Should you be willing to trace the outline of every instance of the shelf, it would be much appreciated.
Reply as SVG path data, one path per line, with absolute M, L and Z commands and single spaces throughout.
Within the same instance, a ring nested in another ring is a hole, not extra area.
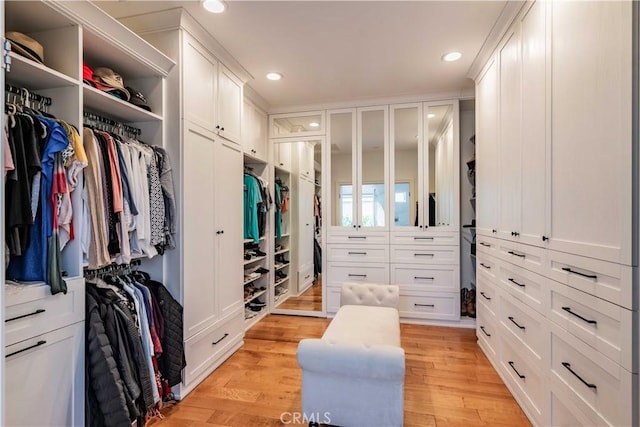
M 245 318 L 245 330 L 249 329 L 252 327 L 266 316 L 270 312 L 265 308 L 260 311 L 261 312 L 256 312 L 257 314 L 256 316 L 249 318 Z
M 89 86 L 83 84 L 84 110 L 94 112 L 103 115 L 108 118 L 127 123 L 142 122 L 162 122 L 162 117 L 156 114 L 140 108 L 128 102 L 119 99 L 95 88 Z
M 11 84 L 23 86 L 27 89 L 36 91 L 39 90 L 63 87 L 71 87 L 79 85 L 79 81 L 46 66 L 21 56 L 14 52 L 10 52 L 11 64 L 11 71 L 5 74 L 6 81 Z
M 275 307 L 278 307 L 288 299 L 290 295 L 288 289 L 287 291 L 280 294 L 274 302 Z
M 275 286 L 279 286 L 281 285 L 290 279 L 288 278 L 290 277 L 285 277 L 287 278 L 282 279 L 274 284 L 274 288 Z
M 243 282 L 243 285 L 246 285 L 255 281 L 265 276 L 266 275 L 260 274 L 260 276 L 253 278 L 249 280 Z
M 289 263 L 287 263 L 283 265 L 278 267 L 275 267 L 275 271 L 278 271 L 287 267 L 291 264 Z
M 266 256 L 260 256 L 260 257 L 249 259 L 251 260 L 246 260 L 244 261 L 244 265 L 247 265 L 261 260 L 266 259 Z
M 286 248 L 284 249 L 283 249 L 274 253 L 274 256 L 277 255 L 289 252 L 291 250 L 287 248 Z
M 245 297 L 244 303 L 246 304 L 262 295 L 266 294 L 267 290 L 266 289 L 261 291 L 260 291 L 246 298 Z
M 254 239 L 244 239 L 243 242 L 245 244 L 250 243 L 254 243 Z M 263 241 L 265 240 L 265 236 L 263 236 L 259 238 L 259 241 Z
M 282 234 L 280 238 L 277 238 L 279 237 L 275 236 L 276 239 L 281 239 L 283 238 L 290 237 L 290 233 L 285 233 L 287 234 Z

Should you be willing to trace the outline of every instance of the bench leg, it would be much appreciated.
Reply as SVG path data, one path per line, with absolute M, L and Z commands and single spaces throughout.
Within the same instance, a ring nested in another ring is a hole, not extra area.
M 309 422 L 309 427 L 319 427 L 320 425 L 316 422 Z

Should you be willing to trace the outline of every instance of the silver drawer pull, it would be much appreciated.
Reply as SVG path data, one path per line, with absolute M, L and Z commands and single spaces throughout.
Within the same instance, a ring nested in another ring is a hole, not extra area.
M 365 278 L 368 276 L 365 274 L 353 274 L 349 273 L 348 276 L 349 277 L 360 277 Z
M 597 275 L 592 275 L 586 274 L 576 271 L 572 270 L 571 268 L 565 267 L 561 269 L 563 270 L 570 273 L 582 276 L 586 278 L 595 279 L 597 280 Z
M 509 281 L 515 284 L 520 287 L 526 287 L 526 285 L 518 282 L 512 278 L 508 278 L 508 282 Z
M 570 307 L 562 307 L 562 311 L 563 310 L 582 320 L 587 323 L 592 324 L 597 324 L 597 321 L 587 319 L 578 314 L 573 312 Z
M 352 251 L 348 252 L 349 255 L 367 255 L 367 252 L 350 252 Z
M 597 389 L 597 386 L 594 384 L 586 382 L 583 378 L 574 371 L 571 368 L 571 367 L 570 363 L 566 362 L 562 362 L 562 365 L 568 370 L 576 377 L 585 385 L 590 388 Z
M 488 337 L 491 337 L 491 334 L 487 333 L 484 327 L 485 326 L 480 326 L 480 328 L 484 334 Z
M 434 277 L 418 276 L 414 276 L 414 279 L 417 280 L 434 280 Z
M 348 236 L 348 239 L 367 239 L 367 237 L 365 236 Z
M 6 355 L 5 358 L 8 358 L 15 355 L 29 350 L 43 345 L 47 343 L 45 340 L 40 340 L 35 344 L 31 346 L 25 348 L 11 353 Z
M 519 329 L 524 330 L 526 329 L 525 326 L 522 326 L 517 323 L 514 319 L 514 317 L 510 316 L 507 318 L 519 328 Z
M 433 308 L 436 306 L 433 304 L 422 304 L 414 303 L 414 306 L 419 307 L 429 307 Z
M 414 237 L 414 240 L 434 240 L 434 237 Z
M 434 254 L 430 253 L 414 253 L 414 256 L 425 256 L 434 257 Z
M 481 245 L 487 247 L 491 247 L 491 244 L 489 244 L 484 242 L 480 242 Z
M 226 338 L 227 338 L 229 334 L 227 333 L 225 333 L 220 339 L 212 343 L 212 345 L 216 345 Z
M 524 379 L 526 378 L 525 375 L 521 375 L 516 369 L 513 361 L 509 361 L 508 363 L 514 371 L 519 377 L 520 379 Z
M 11 318 L 5 320 L 5 323 L 28 317 L 33 316 L 38 314 L 43 313 L 47 310 L 43 309 L 38 309 L 34 311 L 34 312 L 18 316 Z

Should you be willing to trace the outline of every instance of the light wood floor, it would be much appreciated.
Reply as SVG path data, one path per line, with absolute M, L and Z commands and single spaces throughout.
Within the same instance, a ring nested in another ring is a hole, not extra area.
M 319 275 L 318 279 L 314 281 L 313 285 L 308 288 L 302 295 L 290 297 L 277 307 L 283 309 L 314 311 L 322 312 L 322 275 Z
M 331 319 L 269 315 L 246 333 L 244 346 L 222 365 L 181 402 L 162 411 L 166 418 L 152 423 L 154 427 L 277 426 L 285 425 L 280 421 L 281 413 L 300 411 L 300 389 L 301 373 L 296 361 L 296 350 L 299 339 L 310 337 L 320 337 Z M 405 404 L 405 426 L 511 426 L 530 426 L 529 422 L 477 345 L 474 330 L 411 325 L 401 324 L 402 345 L 406 353 Z

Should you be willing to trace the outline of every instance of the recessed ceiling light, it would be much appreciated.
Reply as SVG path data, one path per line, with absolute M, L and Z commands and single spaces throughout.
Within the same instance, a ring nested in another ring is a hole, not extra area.
M 461 58 L 462 54 L 459 52 L 451 52 L 444 55 L 443 54 L 442 60 L 448 62 L 456 61 L 457 60 Z
M 202 4 L 205 9 L 210 12 L 215 13 L 222 13 L 227 8 L 222 0 L 204 0 Z
M 435 117 L 435 114 L 431 113 L 430 113 L 426 116 L 430 119 Z
M 312 122 L 308 124 L 310 125 L 308 126 L 313 127 L 319 127 L 319 123 L 315 122 Z
M 267 79 L 275 81 L 282 79 L 283 75 L 279 73 L 275 72 L 271 72 L 266 74 Z

